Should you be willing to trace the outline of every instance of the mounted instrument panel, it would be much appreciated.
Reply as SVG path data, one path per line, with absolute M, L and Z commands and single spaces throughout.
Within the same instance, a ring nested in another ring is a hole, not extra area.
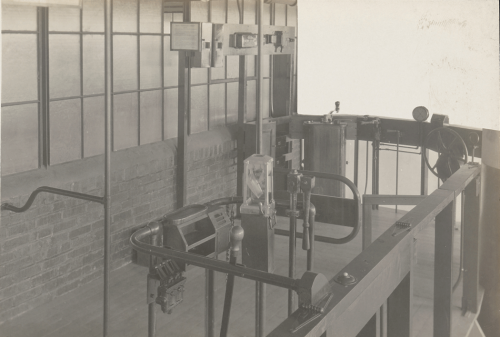
M 191 66 L 199 68 L 222 67 L 224 63 L 224 56 L 231 55 L 258 55 L 258 27 L 254 25 L 230 24 L 217 24 L 197 22 L 171 22 L 171 40 L 170 49 L 173 51 L 187 51 L 191 52 Z M 296 47 L 295 27 L 279 26 L 263 26 L 263 36 L 262 55 L 294 54 Z

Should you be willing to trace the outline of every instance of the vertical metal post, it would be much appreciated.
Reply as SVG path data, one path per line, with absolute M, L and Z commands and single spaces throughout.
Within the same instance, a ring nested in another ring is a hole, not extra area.
M 398 189 L 399 171 L 399 150 L 400 136 L 400 132 L 398 129 L 397 134 L 397 140 L 396 159 L 396 181 L 395 194 L 397 197 L 398 193 Z M 395 205 L 395 213 L 397 213 L 398 207 L 399 206 Z
M 307 269 L 308 271 L 312 271 L 314 267 L 314 260 L 315 238 L 315 232 L 314 228 L 315 226 L 315 219 L 316 211 L 315 207 L 311 203 L 309 222 L 310 228 L 309 226 L 310 248 L 307 252 Z
M 359 164 L 359 141 L 356 136 L 355 142 L 354 153 L 354 184 L 357 188 L 358 186 L 358 182 Z
M 452 323 L 451 319 L 452 299 L 452 270 L 453 244 L 455 217 L 455 210 L 456 200 L 454 199 L 435 218 L 435 263 L 434 270 L 434 316 L 433 335 L 438 336 L 447 337 L 451 336 L 451 331 Z
M 179 52 L 178 83 L 178 137 L 177 160 L 176 194 L 178 208 L 183 207 L 187 201 L 187 165 L 186 161 L 187 155 L 188 129 L 190 114 L 190 92 L 191 80 L 190 61 L 189 52 Z M 190 22 L 190 1 L 184 1 L 183 22 Z
M 371 243 L 372 237 L 371 213 L 372 209 L 372 205 L 363 200 L 362 227 L 362 250 L 366 249 Z
M 479 263 L 479 205 L 480 183 L 480 177 L 478 177 L 467 186 L 462 196 L 464 205 L 463 216 L 462 220 L 464 225 L 462 234 L 463 242 L 463 285 L 462 312 L 470 311 L 474 313 L 478 313 L 478 309 Z
M 256 337 L 265 337 L 265 310 L 266 310 L 265 306 L 265 302 L 266 284 L 261 282 L 256 282 L 256 312 L 255 333 Z
M 257 98 L 256 116 L 257 120 L 256 125 L 256 154 L 263 154 L 262 141 L 262 113 L 263 109 L 262 84 L 263 79 L 262 72 L 262 64 L 263 56 L 262 52 L 263 40 L 263 24 L 262 20 L 263 16 L 263 0 L 257 0 L 257 12 L 258 32 L 258 36 L 257 43 L 258 41 L 257 58 L 257 81 L 256 85 L 257 87 L 256 100 Z
M 427 167 L 425 163 L 425 157 L 423 156 L 429 156 L 428 148 L 427 150 L 425 147 L 424 123 L 419 123 L 420 136 L 421 152 L 421 183 L 420 194 L 423 195 L 427 195 L 428 193 L 428 171 Z
M 112 25 L 111 0 L 105 0 L 105 159 L 104 182 L 104 292 L 103 315 L 103 336 L 106 337 L 108 335 L 109 313 L 109 280 L 110 258 L 110 246 L 111 208 L 110 196 L 111 186 L 111 165 L 110 161 L 111 147 L 111 123 L 112 101 Z
M 214 331 L 215 319 L 215 286 L 214 271 L 209 269 L 205 269 L 206 287 L 205 291 L 206 301 L 206 306 L 205 311 L 206 315 L 205 319 L 206 319 L 206 330 L 205 337 L 214 337 L 215 335 Z
M 246 56 L 242 54 L 239 58 L 239 71 L 238 94 L 238 127 L 239 131 L 237 137 L 237 151 L 238 149 L 237 158 L 237 195 L 243 195 L 243 189 L 242 185 L 243 181 L 243 176 L 245 153 L 245 131 L 244 127 L 246 119 L 246 111 L 247 95 L 246 86 L 247 82 L 246 67 Z
M 148 337 L 155 337 L 156 332 L 155 327 L 156 329 L 156 310 L 155 306 L 156 304 L 154 300 L 148 304 Z M 156 258 L 154 255 L 150 255 L 149 260 L 149 273 L 151 275 L 155 273 Z M 150 237 L 150 244 L 154 246 L 161 246 L 158 242 L 160 236 L 156 234 Z M 148 283 L 149 281 L 149 275 L 148 276 Z M 149 283 L 148 286 L 149 288 Z
M 297 202 L 297 193 L 290 193 L 290 206 L 291 204 L 289 223 L 289 278 L 295 278 L 295 271 L 296 249 L 296 219 L 295 215 Z M 288 292 L 288 316 L 291 316 L 294 310 L 294 292 L 289 289 Z

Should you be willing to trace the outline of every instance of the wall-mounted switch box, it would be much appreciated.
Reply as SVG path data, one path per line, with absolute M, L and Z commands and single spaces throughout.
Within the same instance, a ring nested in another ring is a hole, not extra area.
M 171 42 L 170 46 L 172 51 L 191 51 L 191 66 L 197 68 L 208 68 L 211 66 L 212 42 L 212 23 L 188 22 L 171 22 Z

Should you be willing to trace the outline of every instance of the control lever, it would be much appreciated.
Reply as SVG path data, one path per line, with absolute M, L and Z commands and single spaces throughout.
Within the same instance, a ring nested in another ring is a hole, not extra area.
M 222 320 L 221 325 L 220 337 L 226 337 L 227 335 L 230 315 L 235 276 L 232 274 L 228 274 L 227 277 L 226 289 L 223 312 Z M 241 249 L 241 245 L 244 235 L 244 231 L 242 227 L 238 225 L 232 227 L 230 234 L 231 247 L 230 250 L 230 257 L 229 264 L 236 265 L 238 256 L 240 255 Z
M 157 291 L 157 296 L 155 302 L 160 305 L 163 312 L 171 314 L 172 309 L 183 301 L 184 286 L 186 279 L 182 274 L 182 270 L 174 260 L 167 260 L 154 267 L 159 277 L 160 281 Z
M 304 203 L 303 238 L 302 246 L 303 250 L 310 250 L 311 246 L 310 229 L 309 219 L 310 207 L 311 192 L 315 185 L 315 177 L 307 176 L 303 176 L 300 182 L 300 186 L 303 193 Z

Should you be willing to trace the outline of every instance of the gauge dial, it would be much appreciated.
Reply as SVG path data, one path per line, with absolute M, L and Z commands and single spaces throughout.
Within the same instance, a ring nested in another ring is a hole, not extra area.
M 415 108 L 412 113 L 414 119 L 419 122 L 422 122 L 428 119 L 429 115 L 429 112 L 427 108 L 423 106 L 419 106 Z

